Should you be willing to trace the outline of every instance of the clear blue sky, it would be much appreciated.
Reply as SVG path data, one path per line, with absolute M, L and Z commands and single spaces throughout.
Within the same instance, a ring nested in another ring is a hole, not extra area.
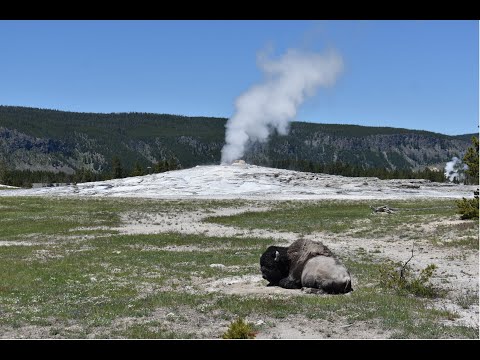
M 321 90 L 301 106 L 296 120 L 301 121 L 399 127 L 432 131 L 454 135 L 478 131 L 479 113 L 479 21 L 0 21 L 0 105 L 26 106 L 84 112 L 145 112 L 226 117 L 233 115 L 235 98 L 264 76 L 256 65 L 256 53 L 270 46 L 274 46 L 274 54 L 279 55 L 289 48 L 318 51 L 334 47 L 343 58 L 346 67 L 335 87 Z

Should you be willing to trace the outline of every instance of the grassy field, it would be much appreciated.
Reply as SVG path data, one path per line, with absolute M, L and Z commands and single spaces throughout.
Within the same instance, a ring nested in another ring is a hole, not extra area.
M 370 206 L 376 207 L 384 204 L 378 201 L 327 201 L 306 203 L 287 201 L 277 205 L 277 209 L 264 213 L 260 216 L 255 213 L 243 213 L 235 216 L 211 217 L 205 220 L 214 223 L 250 229 L 263 229 L 298 233 L 304 235 L 316 232 L 324 232 L 336 234 L 347 233 L 353 237 L 371 237 L 400 235 L 406 238 L 413 238 L 426 235 L 413 230 L 419 225 L 433 221 L 438 222 L 458 218 L 454 201 L 448 200 L 418 200 L 414 201 L 398 200 L 389 202 L 389 206 L 395 210 L 395 216 L 373 216 Z M 450 246 L 465 246 L 478 250 L 478 221 L 465 221 L 459 224 L 437 225 L 434 232 L 426 234 L 428 239 L 439 245 Z
M 365 323 L 378 327 L 392 338 L 479 338 L 478 327 L 445 325 L 459 316 L 454 310 L 433 308 L 431 299 L 402 294 L 382 285 L 379 271 L 386 263 L 373 252 L 356 251 L 343 260 L 357 281 L 354 292 L 347 296 L 230 294 L 220 291 L 205 291 L 209 284 L 220 279 L 259 276 L 258 258 L 273 240 L 263 237 L 208 237 L 202 234 L 167 233 L 128 235 L 117 230 L 122 227 L 121 213 L 144 214 L 200 212 L 208 213 L 211 209 L 247 207 L 248 201 L 164 201 L 129 199 L 63 199 L 31 197 L 0 197 L 0 337 L 15 338 L 27 337 L 40 338 L 220 338 L 234 318 L 243 317 L 251 320 L 264 319 L 255 329 L 259 334 L 294 315 L 311 324 L 321 321 L 335 322 L 340 318 L 343 326 Z M 400 201 L 388 203 L 392 207 L 400 209 L 396 215 L 373 216 L 367 202 L 345 202 L 323 201 L 306 203 L 294 202 L 269 203 L 270 211 L 259 213 L 247 213 L 226 217 L 209 217 L 206 222 L 240 228 L 286 231 L 305 235 L 318 232 L 352 238 L 400 236 L 408 241 L 420 236 L 414 229 L 425 224 L 458 218 L 452 201 Z M 460 248 L 469 251 L 478 251 L 478 220 L 451 225 L 439 225 L 424 235 L 431 246 L 440 249 Z M 478 305 L 478 294 L 457 299 L 465 308 Z

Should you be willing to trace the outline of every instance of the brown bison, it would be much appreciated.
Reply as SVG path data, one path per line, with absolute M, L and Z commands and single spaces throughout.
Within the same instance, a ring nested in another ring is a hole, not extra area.
M 353 290 L 351 284 L 351 278 L 350 274 L 346 268 L 332 253 L 327 247 L 320 242 L 310 240 L 298 239 L 288 247 L 270 246 L 262 255 L 260 259 L 260 265 L 263 278 L 269 281 L 268 286 L 278 286 L 289 289 L 309 288 L 316 289 L 315 292 L 336 294 L 343 293 L 347 293 Z

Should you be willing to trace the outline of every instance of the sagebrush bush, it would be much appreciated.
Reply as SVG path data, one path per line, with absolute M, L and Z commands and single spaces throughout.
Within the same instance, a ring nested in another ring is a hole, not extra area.
M 255 338 L 256 334 L 253 328 L 249 323 L 245 322 L 243 318 L 239 318 L 230 324 L 229 328 L 222 336 L 223 339 L 251 339 Z
M 427 297 L 431 298 L 441 296 L 441 291 L 433 286 L 430 282 L 430 280 L 434 273 L 437 267 L 435 264 L 429 264 L 426 268 L 421 270 L 419 274 L 415 275 L 412 269 L 408 267 L 402 268 L 404 267 L 400 264 L 387 263 L 380 268 L 380 286 L 386 288 L 392 289 L 401 294 L 405 294 L 409 293 L 419 297 Z

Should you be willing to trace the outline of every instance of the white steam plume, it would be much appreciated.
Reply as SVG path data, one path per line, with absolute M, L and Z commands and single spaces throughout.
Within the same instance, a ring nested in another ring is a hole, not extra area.
M 264 53 L 258 56 L 258 65 L 266 75 L 266 80 L 261 84 L 255 85 L 236 99 L 236 113 L 226 122 L 226 143 L 222 150 L 221 164 L 230 164 L 244 155 L 246 144 L 250 141 L 266 141 L 271 132 L 276 129 L 279 134 L 286 135 L 289 129 L 288 124 L 296 115 L 298 106 L 309 96 L 313 95 L 319 86 L 332 86 L 343 68 L 342 58 L 336 53 L 331 51 L 323 55 L 315 53 L 306 52 L 290 49 L 278 60 L 269 59 Z
M 468 170 L 468 165 L 464 164 L 458 157 L 453 157 L 451 161 L 446 163 L 444 174 L 449 180 L 453 182 L 456 177 L 457 182 L 458 181 L 463 181 L 465 176 L 463 171 Z

